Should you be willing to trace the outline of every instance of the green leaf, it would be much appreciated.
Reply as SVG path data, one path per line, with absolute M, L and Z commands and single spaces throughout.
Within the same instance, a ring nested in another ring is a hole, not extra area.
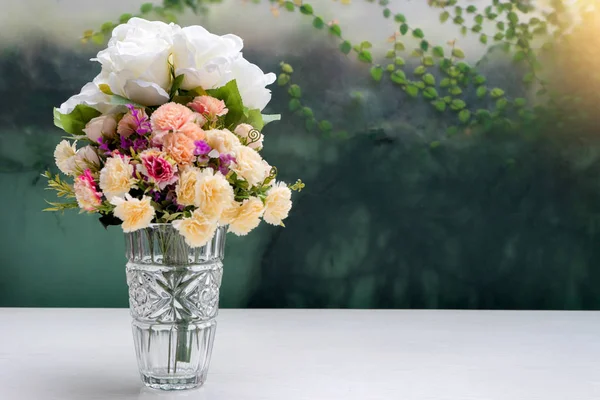
M 445 111 L 447 106 L 445 102 L 442 100 L 437 100 L 432 103 L 437 110 L 441 112 L 443 112 Z
M 420 43 L 420 47 L 423 51 L 427 51 L 429 48 L 429 44 L 426 40 L 422 40 Z
M 416 75 L 422 75 L 426 72 L 426 68 L 422 65 L 415 68 L 414 73 Z
M 524 75 L 523 80 L 524 83 L 531 83 L 535 79 L 535 75 L 531 72 L 529 72 Z
M 413 31 L 413 36 L 420 39 L 424 38 L 424 34 L 422 30 L 419 28 L 418 28 Z
M 481 32 L 482 28 L 482 26 L 480 25 L 476 25 L 474 26 L 473 26 L 471 30 L 476 33 L 477 33 Z
M 456 16 L 453 20 L 454 23 L 458 25 L 459 25 L 463 24 L 465 20 L 464 19 L 462 16 Z
M 402 14 L 396 14 L 395 17 L 394 16 L 396 22 L 401 23 L 405 23 L 406 21 L 406 17 Z
M 475 16 L 474 21 L 479 25 L 483 24 L 484 20 L 484 19 L 483 15 L 479 14 Z
M 500 22 L 497 22 L 496 26 L 498 30 L 503 31 L 505 30 L 505 23 L 502 21 L 498 21 Z
M 244 117 L 244 105 L 235 79 L 222 86 L 221 88 L 206 90 L 207 94 L 225 102 L 229 111 L 225 116 L 224 123 L 226 128 L 232 128 L 238 125 L 240 120 Z
M 435 85 L 436 80 L 434 76 L 430 73 L 428 73 L 424 75 L 422 79 L 426 84 L 431 86 Z
M 406 93 L 413 98 L 418 96 L 419 90 L 419 89 L 417 86 L 413 85 L 407 85 L 405 89 Z
M 481 85 L 483 84 L 487 81 L 486 78 L 482 75 L 477 75 L 474 79 L 474 83 L 477 85 Z
M 519 107 L 523 107 L 527 104 L 527 100 L 524 98 L 516 98 L 514 101 L 515 106 Z
M 285 63 L 281 63 L 281 68 L 284 73 L 291 74 L 294 72 L 292 66 L 289 64 Z
M 152 11 L 154 6 L 152 3 L 145 3 L 140 6 L 140 11 L 142 14 L 146 14 Z
M 175 95 L 181 86 L 185 77 L 182 73 L 181 75 L 178 75 L 173 81 L 172 86 L 170 92 L 170 98 L 172 99 Z
M 439 141 L 434 141 L 430 143 L 430 149 L 435 149 L 441 146 L 441 142 Z
M 110 96 L 114 95 L 114 94 L 110 88 L 111 87 L 107 84 L 99 84 L 98 87 L 102 93 L 106 94 Z
M 393 64 L 388 64 L 386 67 L 386 71 L 391 72 L 395 71 L 395 65 Z
M 102 45 L 104 42 L 105 37 L 103 33 L 101 32 L 97 32 L 93 34 L 91 38 L 92 42 L 98 45 Z
M 372 56 L 370 52 L 366 50 L 362 50 L 358 55 L 359 60 L 366 63 L 371 63 L 372 61 Z
M 463 109 L 459 114 L 458 116 L 460 121 L 463 123 L 467 123 L 470 119 L 471 115 L 471 113 L 469 110 Z
M 463 92 L 461 88 L 457 86 L 453 86 L 449 91 L 449 93 L 456 96 L 462 94 L 462 92 Z
M 280 86 L 285 86 L 290 80 L 290 76 L 284 73 L 283 73 L 279 75 L 277 83 Z
M 404 84 L 407 82 L 406 78 L 406 74 L 401 70 L 396 70 L 396 71 L 392 73 L 390 77 L 393 82 L 399 84 Z
M 82 135 L 84 134 L 83 130 L 88 122 L 101 114 L 98 110 L 84 104 L 78 104 L 70 114 L 62 114 L 55 108 L 53 113 L 54 115 L 54 124 L 61 129 L 70 134 L 75 135 Z
M 313 26 L 318 29 L 322 29 L 324 26 L 325 25 L 324 20 L 320 17 L 315 17 L 313 20 Z
M 477 96 L 478 97 L 480 98 L 484 97 L 487 93 L 487 88 L 485 86 L 482 86 L 478 87 L 476 92 Z
M 308 132 L 313 131 L 316 126 L 316 121 L 313 119 L 307 119 L 305 123 L 305 127 Z
M 411 83 L 413 84 L 420 89 L 425 89 L 426 86 L 424 82 L 422 81 L 416 81 Z
M 305 117 L 310 118 L 314 117 L 314 114 L 311 108 L 307 107 L 303 107 L 302 112 L 302 113 Z
M 493 88 L 490 93 L 493 98 L 498 98 L 503 96 L 505 92 L 502 89 L 498 88 Z
M 368 49 L 372 48 L 372 43 L 368 41 L 362 41 L 360 45 L 360 49 Z
M 319 129 L 324 132 L 326 132 L 331 131 L 333 127 L 331 123 L 327 120 L 324 120 L 319 123 Z
M 400 27 L 400 32 L 403 36 L 404 35 L 408 32 L 409 28 L 407 24 L 402 24 Z
M 383 68 L 379 65 L 375 65 L 377 66 L 373 66 L 370 70 L 370 73 L 373 79 L 378 82 L 381 81 L 381 80 L 383 76 Z
M 423 61 L 423 65 L 430 67 L 435 65 L 435 63 L 432 57 L 431 56 L 428 56 L 424 57 L 422 61 Z
M 289 110 L 291 111 L 295 111 L 301 108 L 302 107 L 300 101 L 296 98 L 294 98 L 290 100 L 289 105 Z
M 241 122 L 251 125 L 254 128 L 260 131 L 262 130 L 265 124 L 263 120 L 263 117 L 260 110 L 256 109 L 251 109 L 253 110 L 247 110 L 245 113 L 245 117 Z
M 517 14 L 514 12 L 510 12 L 507 17 L 509 21 L 513 24 L 517 24 L 519 22 L 519 18 Z
M 450 17 L 450 13 L 448 11 L 444 11 L 440 16 L 439 19 L 441 23 L 445 23 L 449 18 Z
M 386 58 L 390 59 L 395 57 L 395 51 L 393 50 L 389 50 L 386 54 Z
M 465 57 L 464 51 L 458 48 L 454 48 L 452 51 L 452 55 L 457 58 L 462 59 Z
M 302 4 L 300 8 L 301 13 L 306 15 L 310 15 L 313 14 L 313 7 L 309 4 Z
M 488 42 L 488 36 L 486 34 L 482 34 L 479 39 L 479 41 L 483 44 L 487 44 Z
M 284 6 L 286 10 L 291 12 L 294 11 L 295 7 L 294 3 L 291 1 L 285 1 L 284 4 Z
M 336 36 L 341 37 L 341 29 L 339 25 L 335 24 L 333 24 L 329 29 L 330 33 Z
M 521 50 L 522 51 L 517 51 L 514 56 L 513 59 L 514 62 L 518 62 L 524 60 L 526 56 L 526 54 L 525 52 Z
M 122 14 L 119 18 L 119 22 L 122 24 L 126 23 L 133 17 L 132 14 L 126 13 L 124 14 Z
M 503 39 L 504 38 L 504 34 L 502 33 L 498 33 L 494 35 L 494 39 L 495 41 L 499 41 Z
M 389 18 L 390 17 L 392 13 L 390 9 L 386 8 L 383 10 L 383 14 L 385 18 Z
M 296 84 L 292 84 L 288 90 L 289 95 L 295 98 L 300 98 L 302 95 L 301 88 Z
M 434 46 L 432 50 L 433 55 L 434 55 L 437 57 L 444 57 L 444 49 L 440 46 Z
M 438 97 L 438 93 L 436 89 L 433 87 L 428 87 L 424 89 L 423 94 L 423 95 L 425 98 L 430 100 L 435 99 Z
M 440 83 L 440 87 L 444 88 L 450 86 L 451 82 L 452 81 L 448 78 L 443 78 Z
M 405 61 L 404 58 L 400 57 L 396 57 L 394 61 L 397 66 L 403 66 L 405 65 Z
M 474 5 L 471 5 L 467 7 L 466 10 L 469 13 L 474 13 L 478 10 L 477 9 Z
M 508 103 L 507 99 L 504 98 L 500 98 L 496 103 L 496 108 L 499 110 L 503 110 L 507 107 Z
M 352 49 L 352 46 L 350 42 L 349 41 L 345 41 L 340 44 L 340 51 L 346 55 L 350 53 Z
M 463 100 L 459 99 L 453 99 L 451 103 L 451 109 L 455 110 L 456 111 L 464 109 L 466 107 L 466 103 Z
M 401 51 L 405 50 L 405 45 L 401 42 L 396 42 L 394 46 L 394 50 L 397 51 Z

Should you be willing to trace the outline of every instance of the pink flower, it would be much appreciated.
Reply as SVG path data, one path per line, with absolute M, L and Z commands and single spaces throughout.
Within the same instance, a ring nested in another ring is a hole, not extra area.
M 206 136 L 204 132 L 200 126 L 194 123 L 187 123 L 178 130 L 178 133 L 183 134 L 191 139 L 195 141 L 199 140 L 203 140 L 207 137 Z
M 88 212 L 94 212 L 99 205 L 103 202 L 101 201 L 102 193 L 97 190 L 97 186 L 91 173 L 91 169 L 86 169 L 83 174 L 77 177 L 74 184 L 74 190 L 78 206 Z
M 197 112 L 205 117 L 209 120 L 213 121 L 217 119 L 217 117 L 222 116 L 227 114 L 228 110 L 225 105 L 224 101 L 217 99 L 213 97 L 204 95 L 196 97 L 188 106 Z
M 174 132 L 164 136 L 163 141 L 163 150 L 173 159 L 179 164 L 186 165 L 194 161 L 195 157 L 194 153 L 195 149 L 195 139 L 192 138 L 182 133 Z
M 117 133 L 122 136 L 127 137 L 134 133 L 142 135 L 146 134 L 150 132 L 150 126 L 149 119 L 144 109 L 137 109 L 129 104 L 128 108 L 131 110 L 125 114 L 119 122 L 117 128 Z
M 168 160 L 167 155 L 157 149 L 153 148 L 143 151 L 140 155 L 141 164 L 138 166 L 140 173 L 149 178 L 149 181 L 155 183 L 161 191 L 167 186 L 176 182 L 178 178 L 176 174 L 177 170 L 176 166 L 172 161 Z
M 167 103 L 159 107 L 151 116 L 151 122 L 153 131 L 162 133 L 166 133 L 179 130 L 184 125 L 189 122 L 191 122 L 195 119 L 195 115 L 190 109 L 183 105 L 171 102 L 172 103 Z

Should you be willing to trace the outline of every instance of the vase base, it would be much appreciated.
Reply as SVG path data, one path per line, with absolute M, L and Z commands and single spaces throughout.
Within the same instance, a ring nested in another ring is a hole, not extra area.
M 144 384 L 148 387 L 155 389 L 168 391 L 177 390 L 186 390 L 198 388 L 203 385 L 204 381 L 201 376 L 184 377 L 172 378 L 174 377 L 164 378 L 149 376 L 142 374 L 141 378 Z

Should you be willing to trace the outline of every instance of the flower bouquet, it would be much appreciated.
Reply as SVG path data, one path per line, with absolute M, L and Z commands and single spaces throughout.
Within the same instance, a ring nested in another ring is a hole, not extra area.
M 184 27 L 134 18 L 115 28 L 107 47 L 94 58 L 102 67 L 100 74 L 54 112 L 54 124 L 69 134 L 56 147 L 54 156 L 60 172 L 74 179 L 73 185 L 58 175 L 45 172 L 49 185 L 66 202 L 50 202 L 49 212 L 74 208 L 87 213 L 98 213 L 103 226 L 121 225 L 126 236 L 127 276 L 136 352 L 142 379 L 148 386 L 165 389 L 185 389 L 201 385 L 205 380 L 215 332 L 225 235 L 228 230 L 237 235 L 246 235 L 263 220 L 272 225 L 282 225 L 291 208 L 291 190 L 302 190 L 301 180 L 290 186 L 276 180 L 277 171 L 260 156 L 264 138 L 261 131 L 265 124 L 279 118 L 261 114 L 272 96 L 266 86 L 274 82 L 274 73 L 266 74 L 242 57 L 242 40 L 234 35 L 217 36 L 198 26 Z

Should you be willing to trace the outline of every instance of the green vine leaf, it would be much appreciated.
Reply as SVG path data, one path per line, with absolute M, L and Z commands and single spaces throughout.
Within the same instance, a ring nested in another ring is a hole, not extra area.
M 366 63 L 371 63 L 372 61 L 372 56 L 370 52 L 365 50 L 364 50 L 360 52 L 358 56 L 359 60 Z
M 458 48 L 454 48 L 452 51 L 452 55 L 457 58 L 461 59 L 465 58 L 465 54 L 464 51 Z
M 346 55 L 350 53 L 352 49 L 352 45 L 349 41 L 345 41 L 341 43 L 339 48 L 342 53 L 346 54 Z
M 300 10 L 302 14 L 308 15 L 312 15 L 313 13 L 313 9 L 311 5 L 309 4 L 303 4 L 300 6 Z
M 381 81 L 381 80 L 383 76 L 383 68 L 379 65 L 375 65 L 377 66 L 373 66 L 370 70 L 370 73 L 373 79 L 378 82 Z
M 424 38 L 424 34 L 422 30 L 419 28 L 418 28 L 413 31 L 413 36 L 420 39 Z

